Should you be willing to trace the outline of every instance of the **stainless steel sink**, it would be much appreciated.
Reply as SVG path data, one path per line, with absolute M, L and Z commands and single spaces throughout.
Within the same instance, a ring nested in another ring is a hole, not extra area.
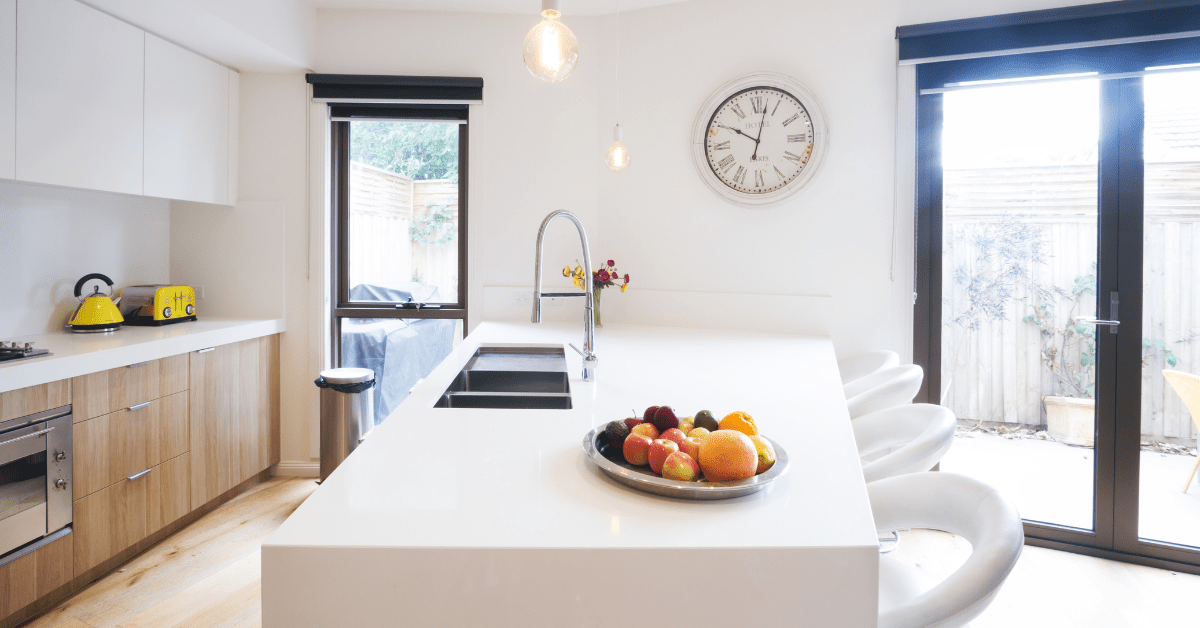
M 486 346 L 479 349 L 445 391 L 434 407 L 447 408 L 550 409 L 568 409 L 572 407 L 564 352 L 561 346 Z

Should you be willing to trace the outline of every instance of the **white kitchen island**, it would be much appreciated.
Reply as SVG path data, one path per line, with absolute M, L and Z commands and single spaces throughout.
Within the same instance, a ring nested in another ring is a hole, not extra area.
M 597 382 L 582 382 L 580 357 L 568 347 L 572 410 L 443 409 L 432 406 L 480 344 L 581 344 L 582 325 L 484 323 L 466 339 L 262 546 L 263 627 L 267 628 L 492 627 L 876 627 L 878 545 L 832 346 L 829 339 L 665 327 L 611 326 L 596 330 Z M 706 502 L 669 499 L 641 493 L 612 481 L 584 457 L 581 440 L 594 427 L 641 412 L 649 405 L 671 405 L 682 417 L 706 408 L 719 418 L 736 409 L 752 414 L 763 433 L 787 449 L 790 469 L 763 492 L 732 500 Z

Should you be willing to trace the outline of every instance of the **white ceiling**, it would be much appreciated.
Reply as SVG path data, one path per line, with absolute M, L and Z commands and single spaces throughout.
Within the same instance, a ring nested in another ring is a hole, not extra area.
M 498 13 L 525 13 L 536 15 L 541 9 L 541 0 L 308 0 L 310 4 L 319 8 L 346 9 L 377 9 Z M 613 13 L 619 2 L 621 11 L 645 8 L 682 2 L 688 0 L 562 0 L 562 11 L 564 15 L 600 15 Z

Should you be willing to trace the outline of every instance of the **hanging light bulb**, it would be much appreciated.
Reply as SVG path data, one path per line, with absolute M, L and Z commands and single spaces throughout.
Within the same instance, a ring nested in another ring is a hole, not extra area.
M 609 149 L 606 154 L 606 164 L 609 169 L 615 172 L 621 172 L 629 168 L 631 156 L 629 151 L 622 141 L 622 130 L 618 123 L 614 129 L 614 143 Z
M 578 60 L 578 44 L 571 30 L 559 21 L 561 0 L 543 0 L 542 21 L 530 31 L 524 41 L 523 52 L 524 63 L 533 75 L 547 82 L 555 83 L 564 80 L 571 74 Z

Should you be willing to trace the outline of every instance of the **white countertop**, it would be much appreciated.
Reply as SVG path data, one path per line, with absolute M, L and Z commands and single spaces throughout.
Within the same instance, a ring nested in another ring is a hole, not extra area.
M 103 334 L 63 332 L 21 336 L 0 339 L 7 342 L 33 342 L 35 348 L 48 349 L 52 354 L 0 364 L 0 393 L 179 354 L 214 346 L 236 342 L 283 332 L 285 328 L 283 319 L 239 319 L 201 318 L 200 320 L 156 327 L 123 326 L 115 332 Z
M 831 344 L 828 339 L 650 327 L 610 327 L 597 330 L 598 379 L 593 384 L 581 381 L 579 356 L 567 347 L 573 408 L 569 410 L 505 410 L 432 408 L 441 393 L 481 343 L 580 343 L 582 334 L 574 326 L 485 323 L 457 349 L 267 541 L 265 545 L 462 547 L 707 547 L 878 546 Z M 649 405 L 671 405 L 681 417 L 708 408 L 719 418 L 736 409 L 751 413 L 763 433 L 779 443 L 791 457 L 791 468 L 767 490 L 744 498 L 706 503 L 666 499 L 635 491 L 607 479 L 584 456 L 580 442 L 591 428 L 641 412 Z

